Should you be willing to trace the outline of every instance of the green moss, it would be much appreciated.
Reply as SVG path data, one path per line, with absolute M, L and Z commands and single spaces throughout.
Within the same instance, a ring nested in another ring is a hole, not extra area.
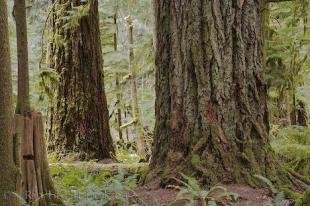
M 271 144 L 276 153 L 281 161 L 282 165 L 298 173 L 303 176 L 307 179 L 310 179 L 310 165 L 306 163 L 310 161 L 310 127 L 305 127 L 291 126 L 293 127 L 282 128 L 273 134 L 272 144 Z
M 201 165 L 201 161 L 199 155 L 195 154 L 193 156 L 192 154 L 191 163 L 194 167 Z
M 293 206 L 309 206 L 310 204 L 310 189 L 309 189 L 305 191 L 302 196 L 301 196 L 296 199 L 295 200 L 295 205 Z
M 303 202 L 302 198 L 299 198 L 295 200 L 295 202 L 294 206 L 303 206 Z
M 281 187 L 279 191 L 283 192 L 283 194 L 284 194 L 286 198 L 291 199 L 297 199 L 301 197 L 301 194 L 297 193 L 286 187 L 283 187 L 282 189 Z
M 303 201 L 304 205 L 310 205 L 310 189 L 307 189 L 304 193 L 302 199 L 303 197 Z

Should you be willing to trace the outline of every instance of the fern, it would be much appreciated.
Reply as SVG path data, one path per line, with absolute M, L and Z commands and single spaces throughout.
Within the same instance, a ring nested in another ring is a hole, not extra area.
M 254 175 L 254 177 L 258 178 L 260 180 L 268 186 L 272 193 L 274 195 L 278 193 L 278 191 L 273 184 L 269 179 L 263 176 L 259 175 Z
M 285 199 L 285 196 L 283 192 L 278 191 L 271 181 L 267 178 L 263 176 L 259 175 L 253 175 L 267 185 L 272 192 L 273 196 L 273 198 L 272 200 L 273 206 L 282 206 Z
M 274 129 L 272 133 L 272 140 L 271 144 L 273 148 L 287 168 L 290 168 L 296 172 L 299 173 L 309 179 L 310 177 L 310 165 L 305 163 L 310 161 L 310 127 L 302 127 L 295 126 L 291 127 Z
M 217 205 L 217 202 L 222 202 L 220 201 L 227 200 L 233 202 L 237 200 L 239 198 L 238 194 L 228 192 L 226 188 L 221 186 L 216 186 L 209 189 L 211 190 L 204 189 L 201 187 L 199 183 L 195 178 L 187 176 L 183 174 L 180 175 L 183 177 L 184 181 L 177 179 L 175 180 L 183 185 L 181 186 L 183 187 L 170 186 L 180 190 L 178 194 L 177 195 L 176 200 L 171 204 L 173 204 L 179 201 L 185 201 L 190 205 L 197 205 L 197 201 L 203 203 L 201 204 L 206 204 L 209 206 Z
M 89 14 L 90 4 L 90 2 L 89 2 L 84 5 L 76 6 L 71 6 L 71 10 L 67 10 L 65 15 L 64 15 L 60 18 L 65 22 L 66 22 L 63 26 L 64 29 L 67 30 L 71 30 L 76 28 L 80 25 L 80 21 L 81 19 Z
M 66 205 L 89 206 L 101 206 L 106 204 L 127 205 L 129 204 L 128 193 L 135 195 L 134 189 L 137 185 L 138 177 L 142 175 L 136 171 L 136 174 L 132 172 L 130 174 L 120 169 L 114 176 L 110 171 L 106 170 L 95 171 L 92 169 L 92 163 L 83 163 L 78 166 L 73 166 L 69 164 L 51 164 L 50 170 L 56 186 L 60 194 Z M 137 200 L 143 205 L 145 205 L 142 200 L 137 197 Z

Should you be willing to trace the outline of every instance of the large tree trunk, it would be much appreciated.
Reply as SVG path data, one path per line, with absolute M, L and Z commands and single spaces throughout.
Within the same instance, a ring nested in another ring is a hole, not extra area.
M 89 0 L 89 10 L 82 17 L 72 14 L 68 19 L 68 12 L 72 10 L 72 5 L 79 6 L 83 4 L 82 1 L 61 0 L 56 2 L 51 23 L 53 41 L 50 46 L 48 67 L 56 70 L 59 75 L 59 83 L 55 102 L 50 119 L 49 142 L 49 149 L 55 151 L 63 153 L 74 152 L 78 152 L 81 159 L 89 159 L 93 158 L 97 159 L 112 158 L 114 151 L 113 144 L 109 128 L 109 117 L 103 83 L 103 72 L 102 53 L 100 43 L 98 8 L 98 0 Z M 59 8 L 63 8 L 63 12 L 60 12 Z
M 14 148 L 12 130 L 13 113 L 12 108 L 12 92 L 11 69 L 9 41 L 8 18 L 7 13 L 7 0 L 0 0 L 0 64 L 1 62 L 0 69 L 0 206 L 5 206 L 9 205 L 12 206 L 17 205 L 17 198 L 12 194 L 16 192 L 16 187 L 17 187 L 20 174 L 15 164 L 17 155 L 16 154 Z
M 268 135 L 269 127 L 266 100 L 267 94 L 263 74 L 263 0 L 229 1 L 213 1 L 193 0 L 175 1 L 157 0 L 153 2 L 155 7 L 156 29 L 156 120 L 154 149 L 148 179 L 158 175 L 165 179 L 171 177 L 176 177 L 181 172 L 199 175 L 205 182 L 210 184 L 219 182 L 228 183 L 254 183 L 251 175 L 256 174 L 272 177 L 275 170 L 273 163 L 273 153 L 270 148 Z

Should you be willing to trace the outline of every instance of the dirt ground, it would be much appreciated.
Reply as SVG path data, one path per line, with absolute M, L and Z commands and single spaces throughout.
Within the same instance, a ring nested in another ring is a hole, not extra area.
M 223 187 L 227 188 L 228 192 L 232 192 L 233 193 L 238 194 L 239 197 L 237 201 L 233 203 L 224 202 L 218 202 L 218 206 L 272 206 L 272 200 L 267 189 L 254 189 L 248 186 L 238 185 L 223 185 Z M 186 203 L 181 201 L 177 202 L 174 202 L 177 195 L 178 191 L 174 189 L 152 188 L 152 186 L 144 186 L 138 188 L 135 190 L 136 200 L 138 199 L 137 203 L 142 203 L 142 205 L 153 206 L 163 206 L 167 205 L 180 206 L 186 205 Z M 291 206 L 291 202 L 288 200 L 283 201 L 283 206 Z M 204 204 L 197 203 L 197 206 L 201 205 L 204 206 Z

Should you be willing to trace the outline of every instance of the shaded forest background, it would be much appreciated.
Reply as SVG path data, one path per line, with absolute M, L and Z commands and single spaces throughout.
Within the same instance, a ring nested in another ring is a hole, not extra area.
M 99 2 L 101 38 L 104 59 L 105 85 L 110 114 L 110 121 L 112 128 L 117 129 L 115 113 L 117 107 L 121 106 L 122 110 L 130 112 L 130 95 L 128 63 L 128 49 L 127 24 L 126 17 L 132 16 L 134 31 L 134 66 L 138 75 L 138 84 L 139 104 L 143 125 L 151 132 L 154 126 L 154 107 L 155 97 L 154 86 L 155 82 L 154 73 L 154 54 L 152 34 L 153 30 L 152 17 L 152 7 L 150 1 L 119 1 L 112 0 Z M 266 78 L 268 86 L 270 118 L 273 124 L 278 125 L 285 122 L 283 114 L 293 110 L 293 99 L 295 95 L 295 107 L 300 99 L 308 105 L 310 101 L 309 68 L 309 38 L 307 2 L 298 1 L 295 3 L 291 2 L 275 3 L 270 4 L 266 26 L 266 30 L 268 37 L 266 41 L 266 51 L 267 59 Z M 48 69 L 45 64 L 47 42 L 49 37 L 46 19 L 49 10 L 48 1 L 28 1 L 27 13 L 29 42 L 29 52 L 31 99 L 32 105 L 36 105 L 41 112 L 47 115 L 49 101 L 53 101 L 52 87 L 57 75 Z M 11 14 L 10 16 L 10 33 L 12 50 L 13 78 L 16 87 L 17 78 L 17 61 L 15 35 L 15 25 Z M 114 40 L 113 33 L 117 29 L 118 51 L 114 51 Z M 121 79 L 121 90 L 117 90 L 115 83 L 116 73 Z M 122 97 L 122 101 L 118 105 L 116 96 L 119 92 Z M 117 28 L 114 24 L 114 17 L 117 13 Z M 128 118 L 123 116 L 124 121 L 130 122 L 130 113 Z M 17 91 L 15 87 L 14 93 L 16 99 Z M 9 6 L 12 10 L 12 1 Z

